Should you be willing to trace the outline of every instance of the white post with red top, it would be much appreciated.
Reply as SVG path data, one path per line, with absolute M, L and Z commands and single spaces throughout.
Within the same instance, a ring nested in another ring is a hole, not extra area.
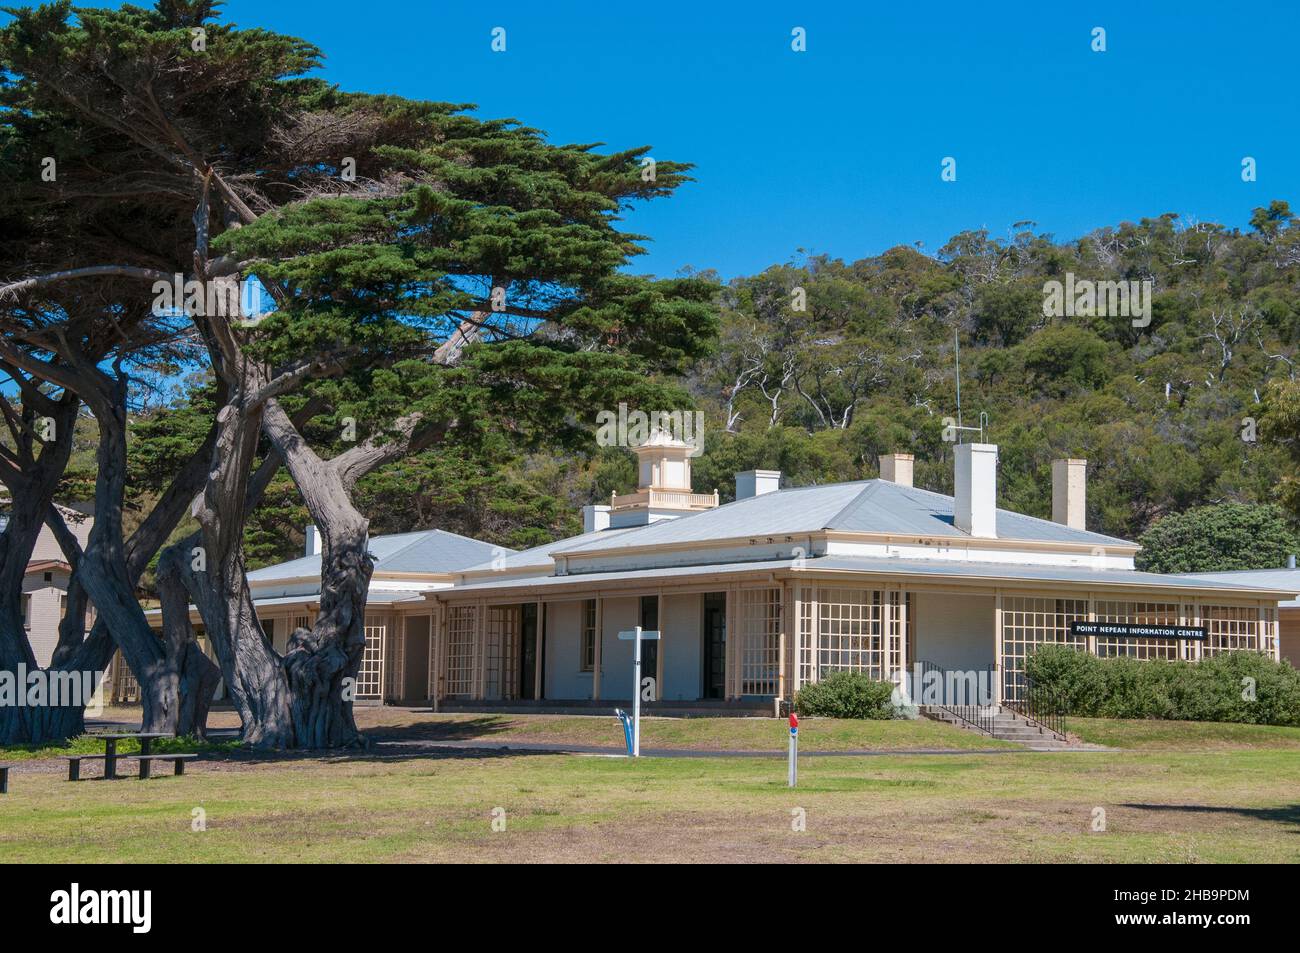
M 789 716 L 789 731 L 790 735 L 789 746 L 788 786 L 792 788 L 797 785 L 798 765 L 797 761 L 798 753 L 798 717 L 792 710 Z

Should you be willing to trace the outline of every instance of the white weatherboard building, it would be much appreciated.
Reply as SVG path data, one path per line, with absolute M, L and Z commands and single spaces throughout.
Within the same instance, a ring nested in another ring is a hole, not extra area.
M 737 473 L 737 500 L 720 507 L 716 495 L 691 492 L 690 446 L 657 436 L 641 448 L 638 490 L 584 510 L 585 533 L 516 554 L 438 531 L 374 538 L 375 569 L 361 697 L 442 707 L 606 705 L 632 698 L 632 643 L 617 636 L 637 625 L 662 632 L 660 641 L 646 643 L 643 670 L 660 705 L 770 708 L 830 671 L 849 668 L 886 681 L 919 664 L 949 672 L 988 672 L 996 701 L 1017 701 L 1024 690 L 1024 658 L 1044 643 L 1065 643 L 1096 654 L 1191 660 L 1229 651 L 1255 651 L 1278 657 L 1278 604 L 1298 591 L 1272 582 L 1148 574 L 1132 568 L 1138 545 L 1084 529 L 1085 460 L 1060 460 L 1053 469 L 1053 521 L 996 508 L 997 447 L 980 443 L 955 446 L 954 498 L 912 487 L 912 456 L 894 453 L 881 459 L 881 480 L 781 489 L 779 472 Z M 319 557 L 310 556 L 250 574 L 257 610 L 281 649 L 293 626 L 309 624 L 317 603 Z M 1076 632 L 1077 624 L 1105 623 L 1100 633 Z

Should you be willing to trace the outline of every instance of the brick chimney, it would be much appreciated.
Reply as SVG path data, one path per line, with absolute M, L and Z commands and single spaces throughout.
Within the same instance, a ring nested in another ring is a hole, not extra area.
M 1087 461 L 1083 459 L 1057 459 L 1052 463 L 1052 521 L 1083 531 L 1086 527 L 1086 469 Z
M 902 486 L 913 487 L 913 480 L 914 458 L 912 454 L 900 453 L 893 453 L 879 456 L 880 479 Z

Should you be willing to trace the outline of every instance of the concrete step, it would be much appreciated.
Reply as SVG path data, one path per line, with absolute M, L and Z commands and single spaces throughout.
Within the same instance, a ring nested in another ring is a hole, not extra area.
M 992 714 L 991 732 L 985 732 L 954 713 L 938 706 L 921 706 L 920 711 L 926 717 L 966 730 L 983 734 L 988 733 L 993 737 L 1032 748 L 1045 750 L 1070 746 L 1069 742 L 1061 738 L 1054 733 L 1010 709 L 1001 706 L 985 708 L 979 712 L 982 721 Z

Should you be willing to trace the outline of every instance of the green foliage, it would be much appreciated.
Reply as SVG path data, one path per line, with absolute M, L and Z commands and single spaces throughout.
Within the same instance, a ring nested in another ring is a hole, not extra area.
M 1195 662 L 1135 659 L 1127 657 L 1100 658 L 1064 645 L 1044 645 L 1026 659 L 1025 671 L 1037 684 L 1062 699 L 1066 713 L 1084 717 L 1141 718 L 1300 726 L 1300 673 L 1288 661 L 1277 662 L 1259 653 L 1242 651 L 1220 654 Z
M 990 416 L 986 439 L 1000 445 L 999 504 L 1031 515 L 1051 517 L 1050 461 L 1065 455 L 1089 460 L 1088 527 L 1133 540 L 1167 514 L 1219 502 L 1285 504 L 1289 521 L 1300 513 L 1300 490 L 1289 490 L 1300 463 L 1300 385 L 1289 380 L 1300 352 L 1300 230 L 1283 202 L 1256 211 L 1257 226 L 1246 233 L 1206 223 L 1189 226 L 1173 214 L 1103 227 L 1076 241 L 1059 242 L 1021 222 L 1005 240 L 981 230 L 958 233 L 932 258 L 905 246 L 853 262 L 815 256 L 736 279 L 722 291 L 720 347 L 688 376 L 712 424 L 703 455 L 694 461 L 697 491 L 727 488 L 732 470 L 755 466 L 780 467 L 792 483 L 843 481 L 875 477 L 878 453 L 913 452 L 918 486 L 950 493 L 952 457 L 940 437 L 945 417 L 956 417 L 954 334 L 960 338 L 963 417 L 970 425 L 982 410 Z M 1127 281 L 1152 279 L 1151 324 L 1135 328 L 1131 315 L 1044 318 L 1044 283 L 1064 280 L 1068 271 L 1078 280 Z M 1275 404 L 1276 425 L 1270 431 L 1261 396 Z M 804 291 L 806 310 L 797 309 L 796 289 Z
M 867 675 L 846 670 L 832 672 L 823 676 L 820 681 L 806 685 L 797 692 L 794 702 L 796 710 L 801 715 L 838 718 L 883 720 L 898 717 L 897 709 L 892 700 L 894 687 L 891 683 L 873 680 Z
M 1165 573 L 1206 572 L 1274 568 L 1285 565 L 1287 555 L 1296 553 L 1300 542 L 1288 526 L 1280 508 L 1275 505 L 1221 503 L 1163 517 L 1138 540 L 1143 548 L 1134 561 L 1137 567 L 1148 571 Z

